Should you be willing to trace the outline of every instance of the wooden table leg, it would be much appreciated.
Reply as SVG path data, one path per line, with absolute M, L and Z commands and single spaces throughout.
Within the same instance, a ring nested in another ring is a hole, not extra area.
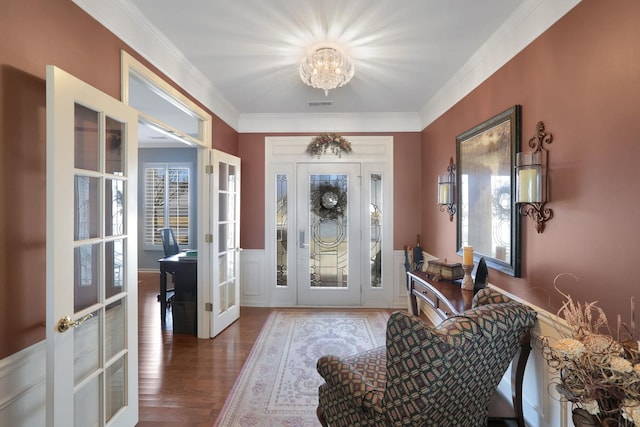
M 159 294 L 160 302 L 160 310 L 161 324 L 164 330 L 166 323 L 167 296 L 166 298 L 167 292 L 167 273 L 165 268 L 161 264 L 160 271 L 160 296 Z

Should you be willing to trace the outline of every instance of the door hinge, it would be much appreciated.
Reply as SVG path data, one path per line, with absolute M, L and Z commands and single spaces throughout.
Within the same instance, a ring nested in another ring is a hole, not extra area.
M 205 311 L 210 312 L 214 311 L 213 310 L 213 304 L 211 303 L 205 303 Z
M 213 165 L 206 165 L 205 168 L 205 173 L 208 174 L 213 174 Z
M 205 234 L 204 239 L 205 243 L 213 243 L 213 235 L 211 234 Z

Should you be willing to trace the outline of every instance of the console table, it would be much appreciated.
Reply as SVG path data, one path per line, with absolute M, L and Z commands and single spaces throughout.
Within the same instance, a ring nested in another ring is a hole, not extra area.
M 425 272 L 417 271 L 407 271 L 408 279 L 411 315 L 419 316 L 418 299 L 423 302 L 427 309 L 424 313 L 432 323 L 436 325 L 447 318 L 461 313 L 471 307 L 474 291 L 463 291 L 459 283 L 442 281 L 435 281 L 429 278 Z M 511 376 L 512 398 L 510 403 L 501 393 L 495 392 L 490 405 L 488 416 L 490 420 L 515 420 L 519 427 L 525 427 L 522 403 L 522 387 L 525 368 L 530 351 L 530 332 L 522 340 L 521 346 L 514 356 L 512 363 Z

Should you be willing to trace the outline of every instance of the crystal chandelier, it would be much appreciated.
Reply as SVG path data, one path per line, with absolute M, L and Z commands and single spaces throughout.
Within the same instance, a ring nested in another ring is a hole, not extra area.
M 306 84 L 315 88 L 323 89 L 326 97 L 328 91 L 344 85 L 350 81 L 354 74 L 354 67 L 351 59 L 342 52 L 330 47 L 324 47 L 316 50 L 307 56 L 302 62 L 299 69 L 301 79 Z

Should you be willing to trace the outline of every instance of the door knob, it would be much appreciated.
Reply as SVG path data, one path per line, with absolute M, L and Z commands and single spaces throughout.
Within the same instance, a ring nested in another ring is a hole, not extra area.
M 76 321 L 73 321 L 70 316 L 66 316 L 60 319 L 58 323 L 57 328 L 59 332 L 64 332 L 72 327 L 76 328 L 83 324 L 83 323 L 94 316 L 90 313 Z

